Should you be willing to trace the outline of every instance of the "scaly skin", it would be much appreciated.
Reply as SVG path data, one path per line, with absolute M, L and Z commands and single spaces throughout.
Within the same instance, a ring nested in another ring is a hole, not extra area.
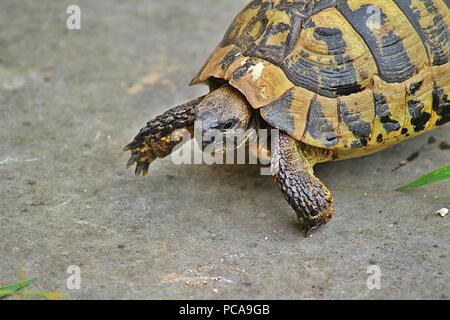
M 303 220 L 306 233 L 325 224 L 331 219 L 334 212 L 334 200 L 329 190 L 314 174 L 313 168 L 316 163 L 324 162 L 334 158 L 331 151 L 304 145 L 298 142 L 286 134 L 280 132 L 279 143 L 273 148 L 272 161 L 272 172 L 274 177 L 284 196 L 296 213 L 299 219 Z
M 175 146 L 182 141 L 183 137 L 181 133 L 173 135 L 176 130 L 186 129 L 192 136 L 194 128 L 196 109 L 205 96 L 203 96 L 187 103 L 176 107 L 170 110 L 150 121 L 139 133 L 130 144 L 125 147 L 123 151 L 131 151 L 131 157 L 126 166 L 130 167 L 136 164 L 135 175 L 147 175 L 150 164 L 157 158 L 163 158 L 169 155 Z

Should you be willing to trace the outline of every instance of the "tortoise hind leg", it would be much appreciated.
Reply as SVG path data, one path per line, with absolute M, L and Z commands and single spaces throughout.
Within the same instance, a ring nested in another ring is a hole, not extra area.
M 179 130 L 186 129 L 192 136 L 194 129 L 195 115 L 197 107 L 205 97 L 203 96 L 187 103 L 176 107 L 148 122 L 146 126 L 142 129 L 132 142 L 125 147 L 123 151 L 131 151 L 131 157 L 128 162 L 127 166 L 130 167 L 136 164 L 136 175 L 147 175 L 150 164 L 157 158 L 164 158 L 170 154 L 176 145 L 183 141 L 183 133 Z
M 271 166 L 273 175 L 284 196 L 296 213 L 299 219 L 303 220 L 306 233 L 325 224 L 331 219 L 334 212 L 334 200 L 330 192 L 327 188 L 314 174 L 313 168 L 316 163 L 322 162 L 331 159 L 332 155 L 329 151 L 309 146 L 303 145 L 284 133 L 280 133 L 279 142 L 273 149 Z

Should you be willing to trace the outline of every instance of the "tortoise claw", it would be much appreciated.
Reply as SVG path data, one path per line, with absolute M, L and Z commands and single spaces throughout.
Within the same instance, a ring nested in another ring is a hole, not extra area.
M 148 174 L 150 163 L 146 162 L 141 162 L 136 165 L 135 173 L 137 177 L 138 176 L 142 174 L 143 176 L 147 176 Z
M 305 232 L 304 234 L 305 238 L 309 238 L 308 237 L 310 234 L 313 228 L 311 226 L 305 225 L 304 228 Z
M 143 169 L 142 167 L 143 167 L 141 163 L 140 163 L 136 165 L 135 171 L 135 175 L 138 176 L 142 173 Z
M 149 168 L 150 164 L 148 163 L 146 163 L 143 169 L 143 172 L 142 173 L 144 177 L 148 176 Z
M 132 166 L 136 165 L 135 172 L 137 176 L 141 175 L 146 176 L 148 175 L 149 167 L 150 165 L 156 158 L 150 149 L 144 149 L 135 146 L 137 145 L 133 142 L 125 147 L 124 150 L 131 151 L 131 156 L 127 163 L 127 169 L 131 168 Z
M 135 154 L 137 155 L 132 155 L 130 159 L 128 160 L 127 165 L 127 169 L 128 169 L 134 165 L 134 164 L 138 162 L 139 158 L 139 155 Z

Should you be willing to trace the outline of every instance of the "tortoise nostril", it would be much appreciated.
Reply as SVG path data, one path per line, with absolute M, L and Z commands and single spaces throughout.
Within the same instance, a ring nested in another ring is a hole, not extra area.
M 215 143 L 216 139 L 216 137 L 214 136 L 207 136 L 205 137 L 204 135 L 202 142 L 202 148 L 204 149 L 209 146 Z
M 206 144 L 210 144 L 215 142 L 216 141 L 216 137 L 214 136 L 209 136 L 207 135 L 203 137 L 203 142 Z

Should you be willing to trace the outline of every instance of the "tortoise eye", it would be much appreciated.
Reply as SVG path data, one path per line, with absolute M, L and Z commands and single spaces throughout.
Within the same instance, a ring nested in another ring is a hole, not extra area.
M 225 130 L 229 130 L 229 129 L 233 128 L 236 123 L 236 121 L 234 120 L 230 120 L 226 122 L 223 126 L 223 127 Z

